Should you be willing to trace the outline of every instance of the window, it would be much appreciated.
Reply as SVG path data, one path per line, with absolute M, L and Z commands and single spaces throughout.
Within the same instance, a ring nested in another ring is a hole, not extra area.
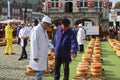
M 95 7 L 98 7 L 98 2 L 95 2 Z
M 5 8 L 4 9 L 4 13 L 5 13 L 9 12 L 7 10 L 9 9 Z
M 89 7 L 87 6 L 88 2 L 84 2 L 84 7 Z
M 52 8 L 58 8 L 58 4 L 59 0 L 51 0 Z
M 80 7 L 83 7 L 83 2 L 80 2 Z
M 15 9 L 13 7 L 12 12 L 13 13 L 15 13 Z
M 56 7 L 58 7 L 58 1 L 56 4 Z
M 18 15 L 20 13 L 20 9 L 18 9 Z
M 99 7 L 102 7 L 102 2 L 99 2 Z
M 5 8 L 2 8 L 2 12 L 4 13 L 5 12 Z

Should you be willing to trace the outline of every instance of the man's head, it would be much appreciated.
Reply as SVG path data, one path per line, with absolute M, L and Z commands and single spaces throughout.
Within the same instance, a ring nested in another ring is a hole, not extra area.
M 8 22 L 7 25 L 11 26 L 13 24 L 10 22 Z
M 62 22 L 62 29 L 65 31 L 69 28 L 70 24 L 70 20 L 68 19 L 63 19 Z
M 14 23 L 10 22 L 9 22 L 6 24 L 12 28 L 13 26 L 14 28 Z
M 37 26 L 39 22 L 38 19 L 36 19 L 33 21 L 33 25 L 36 26 Z
M 77 27 L 82 27 L 82 23 L 81 23 L 77 25 L 79 26 Z
M 45 30 L 46 29 L 50 26 L 51 22 L 51 18 L 47 16 L 44 16 L 42 20 L 41 19 L 42 26 Z
M 21 27 L 24 27 L 25 25 L 24 21 L 23 21 L 20 23 Z
M 44 16 L 42 20 L 42 22 L 45 22 L 51 24 L 51 18 L 47 16 Z
M 68 19 L 63 19 L 62 21 L 62 25 L 66 26 L 64 27 L 69 27 L 70 23 L 70 20 Z
M 81 22 L 79 25 L 78 23 L 78 27 L 82 27 L 82 26 Z

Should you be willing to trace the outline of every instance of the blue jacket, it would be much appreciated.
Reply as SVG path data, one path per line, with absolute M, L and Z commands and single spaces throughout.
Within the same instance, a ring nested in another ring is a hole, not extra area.
M 77 54 L 78 47 L 78 43 L 77 42 L 76 37 L 72 29 L 68 29 L 64 34 L 62 34 L 62 30 L 61 26 L 58 26 L 55 33 L 54 40 L 55 55 L 56 57 L 65 58 L 70 58 L 71 56 L 71 52 L 72 50 L 72 54 Z

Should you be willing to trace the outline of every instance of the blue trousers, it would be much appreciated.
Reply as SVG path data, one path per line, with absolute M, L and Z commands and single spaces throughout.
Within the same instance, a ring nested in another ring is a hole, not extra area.
M 36 71 L 36 73 L 35 80 L 42 80 L 42 77 L 44 73 L 44 71 Z

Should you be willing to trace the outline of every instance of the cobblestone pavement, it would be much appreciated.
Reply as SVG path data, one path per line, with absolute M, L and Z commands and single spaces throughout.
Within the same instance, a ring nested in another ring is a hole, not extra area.
M 5 46 L 1 46 L 0 49 L 0 80 L 33 80 L 34 78 L 34 76 L 28 76 L 25 74 L 26 70 L 26 64 L 27 66 L 29 62 L 29 45 L 27 45 L 26 51 L 27 49 L 28 59 L 26 60 L 24 60 L 18 61 L 19 56 L 20 58 L 21 52 L 21 46 L 16 44 L 13 44 L 13 49 L 16 54 L 14 55 L 4 55 Z

